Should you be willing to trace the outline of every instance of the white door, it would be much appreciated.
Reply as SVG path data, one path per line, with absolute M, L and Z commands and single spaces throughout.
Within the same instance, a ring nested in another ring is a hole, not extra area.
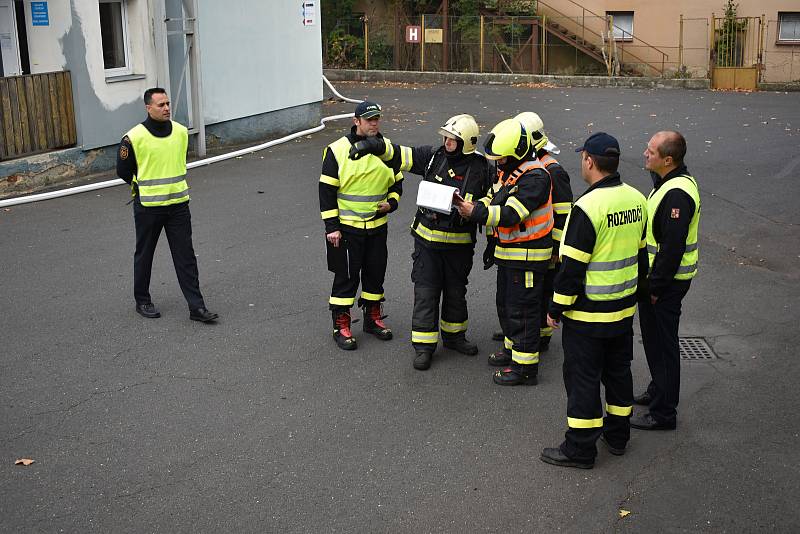
M 13 0 L 0 0 L 0 53 L 2 53 L 2 76 L 12 76 L 21 74 L 21 64 L 18 47 L 18 41 L 16 19 Z

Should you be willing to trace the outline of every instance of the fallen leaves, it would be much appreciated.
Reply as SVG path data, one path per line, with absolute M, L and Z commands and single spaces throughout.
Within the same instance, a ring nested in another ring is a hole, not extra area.
M 27 458 L 22 458 L 15 461 L 15 465 L 19 465 L 28 466 L 36 462 L 35 461 L 35 460 Z
M 621 509 L 619 511 L 619 516 L 620 518 L 624 518 L 631 514 L 631 512 L 627 510 Z

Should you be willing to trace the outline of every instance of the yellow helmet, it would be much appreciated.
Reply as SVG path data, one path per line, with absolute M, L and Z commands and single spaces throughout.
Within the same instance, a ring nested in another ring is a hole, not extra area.
M 463 143 L 462 153 L 467 154 L 475 152 L 479 134 L 479 128 L 475 120 L 471 115 L 465 114 L 461 114 L 449 118 L 439 130 L 440 134 L 446 137 L 460 139 Z
M 511 157 L 520 160 L 526 155 L 530 148 L 531 140 L 530 135 L 527 130 L 520 121 L 513 119 L 506 119 L 497 124 L 491 131 L 484 142 L 485 155 L 486 159 L 497 160 L 507 157 Z
M 523 112 L 514 117 L 514 118 L 523 124 L 526 129 L 531 133 L 531 141 L 534 145 L 535 150 L 539 150 L 546 147 L 548 145 L 549 141 L 544 131 L 544 125 L 542 120 L 539 115 L 533 112 Z

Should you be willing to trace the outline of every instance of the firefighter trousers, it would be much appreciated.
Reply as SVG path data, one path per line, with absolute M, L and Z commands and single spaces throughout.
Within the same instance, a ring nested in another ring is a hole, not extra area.
M 548 344 L 553 332 L 552 328 L 547 325 L 547 315 L 550 303 L 552 299 L 554 291 L 554 281 L 559 265 L 558 263 L 551 263 L 543 277 L 543 298 L 541 299 L 540 316 L 540 336 L 542 344 Z
M 334 271 L 334 279 L 329 304 L 330 310 L 349 310 L 355 303 L 355 296 L 361 283 L 361 296 L 359 300 L 359 306 L 384 300 L 384 291 L 383 287 L 387 265 L 388 252 L 387 247 L 387 228 L 385 224 L 375 234 L 355 234 L 342 229 L 342 237 L 339 247 L 328 246 L 328 259 L 329 269 Z
M 467 245 L 445 249 L 430 248 L 416 239 L 412 256 L 413 264 L 411 277 L 414 284 L 414 303 L 412 319 L 412 344 L 417 351 L 435 351 L 439 338 L 439 331 L 443 339 L 464 337 L 468 324 L 468 314 L 466 298 L 468 279 L 472 266 L 474 249 L 472 245 Z M 439 312 L 441 298 L 441 318 Z
M 543 298 L 543 274 L 535 272 L 498 265 L 496 303 L 499 322 L 505 338 L 504 347 L 511 352 L 513 363 L 529 366 L 526 372 L 530 375 L 536 375 L 538 368 L 539 358 L 541 302 Z
M 619 336 L 603 338 L 588 336 L 571 326 L 570 321 L 566 319 L 563 323 L 562 344 L 564 352 L 563 377 L 568 399 L 567 404 L 568 429 L 561 447 L 562 453 L 576 461 L 593 461 L 597 454 L 596 441 L 603 434 L 609 446 L 624 449 L 630 437 L 629 419 L 632 411 L 633 395 L 631 364 L 633 351 L 632 330 Z M 600 391 L 601 382 L 605 389 L 605 417 Z

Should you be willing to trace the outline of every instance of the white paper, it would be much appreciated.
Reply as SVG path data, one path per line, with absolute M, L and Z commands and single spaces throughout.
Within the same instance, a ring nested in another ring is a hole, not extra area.
M 440 213 L 447 214 L 451 213 L 452 207 L 453 195 L 458 189 L 454 187 L 427 181 L 422 181 L 419 186 L 417 198 L 417 205 Z

